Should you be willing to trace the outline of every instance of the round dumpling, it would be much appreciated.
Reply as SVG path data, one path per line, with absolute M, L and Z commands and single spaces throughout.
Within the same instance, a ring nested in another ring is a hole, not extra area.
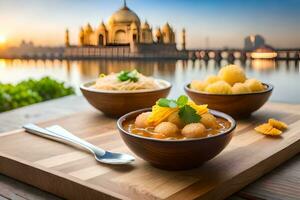
M 236 83 L 241 83 L 245 82 L 246 78 L 245 72 L 244 71 L 241 67 L 234 65 L 227 65 L 229 66 L 222 67 L 219 72 L 218 74 L 220 78 L 228 83 L 232 86 Z
M 172 123 L 176 125 L 178 127 L 182 127 L 183 125 L 183 124 L 179 116 L 178 111 L 177 112 L 173 112 L 172 114 L 168 116 L 167 121 Z
M 186 125 L 182 130 L 182 135 L 183 135 L 188 138 L 192 138 L 205 137 L 207 136 L 206 129 L 204 125 L 200 123 L 193 123 Z
M 207 86 L 205 90 L 207 92 L 213 94 L 232 94 L 232 90 L 230 85 L 227 82 L 223 81 L 219 81 L 217 82 L 216 82 Z
M 156 126 L 154 130 L 154 132 L 164 135 L 166 137 L 174 137 L 178 134 L 177 133 L 179 130 L 176 125 L 170 122 L 162 122 Z
M 205 81 L 207 84 L 211 84 L 221 80 L 220 77 L 219 77 L 215 75 L 211 75 L 207 76 L 207 78 L 205 80 Z
M 245 84 L 247 85 L 252 92 L 256 92 L 265 90 L 265 87 L 264 86 L 259 80 L 255 79 L 249 79 L 247 80 L 246 80 Z
M 232 88 L 232 93 L 235 94 L 251 93 L 251 91 L 247 84 L 243 83 L 235 83 L 233 87 Z
M 147 120 L 149 116 L 151 113 L 152 112 L 145 112 L 140 114 L 139 114 L 136 119 L 135 122 L 135 126 L 139 128 L 146 128 L 148 126 L 148 122 Z
M 204 113 L 206 114 L 201 115 L 201 123 L 207 128 L 216 128 L 218 125 L 216 119 L 216 117 L 209 113 Z
M 190 88 L 198 91 L 205 91 L 205 87 L 206 88 L 208 84 L 206 82 L 197 80 L 193 80 L 190 85 Z

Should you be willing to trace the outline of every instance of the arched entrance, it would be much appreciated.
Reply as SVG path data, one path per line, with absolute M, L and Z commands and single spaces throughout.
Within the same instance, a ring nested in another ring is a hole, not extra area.
M 161 37 L 159 36 L 157 36 L 157 43 L 161 43 Z
M 128 43 L 128 42 L 126 38 L 126 34 L 124 30 L 120 30 L 116 31 L 114 40 L 116 44 L 117 43 L 120 44 L 124 44 Z
M 135 34 L 133 34 L 133 38 L 132 38 L 134 42 L 137 42 L 137 35 Z
M 104 44 L 104 38 L 102 34 L 99 34 L 98 39 L 98 44 L 99 46 L 103 46 Z

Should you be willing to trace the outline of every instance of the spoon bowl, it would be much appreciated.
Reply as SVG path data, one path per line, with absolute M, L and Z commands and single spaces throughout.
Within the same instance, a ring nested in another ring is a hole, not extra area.
M 104 155 L 98 155 L 97 153 L 93 154 L 95 155 L 95 159 L 100 162 L 108 164 L 126 164 L 131 162 L 135 160 L 136 159 L 132 156 L 127 154 L 119 153 L 115 153 L 107 151 L 106 151 Z

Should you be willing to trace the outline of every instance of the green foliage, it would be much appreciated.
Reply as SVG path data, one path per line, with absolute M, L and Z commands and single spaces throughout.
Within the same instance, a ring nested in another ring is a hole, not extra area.
M 181 120 L 184 124 L 196 123 L 200 122 L 201 117 L 197 114 L 196 110 L 191 107 L 192 106 L 186 105 L 181 108 L 180 107 L 179 113 L 178 113 Z
M 48 77 L 45 77 L 39 80 L 34 80 L 30 79 L 19 83 L 15 85 L 9 84 L 4 84 L 0 83 L 0 112 L 6 111 L 36 103 L 65 96 L 69 95 L 74 94 L 74 89 L 71 87 L 66 87 L 63 82 L 59 82 Z
M 181 107 L 185 106 L 188 102 L 188 97 L 184 95 L 182 95 L 176 100 L 178 101 L 176 101 L 178 106 Z
M 158 105 L 162 107 L 176 108 L 177 106 L 177 102 L 174 100 L 164 98 L 161 98 L 160 100 L 159 98 Z
M 138 75 L 137 77 L 138 73 L 137 70 L 133 70 L 131 71 L 121 71 L 118 75 L 118 79 L 123 82 L 124 81 L 128 81 L 128 80 L 133 82 L 137 82 L 138 80 Z
M 166 98 L 162 98 L 158 100 L 158 105 L 162 107 L 170 107 L 168 108 L 182 107 L 186 105 L 188 101 L 188 97 L 184 95 L 182 95 L 176 100 L 168 99 Z
M 197 114 L 196 110 L 187 104 L 188 102 L 188 97 L 184 95 L 182 95 L 176 100 L 162 98 L 158 100 L 158 105 L 162 107 L 176 108 L 177 106 L 179 109 L 179 113 L 178 113 L 181 120 L 184 124 L 195 123 L 200 122 L 201 116 Z

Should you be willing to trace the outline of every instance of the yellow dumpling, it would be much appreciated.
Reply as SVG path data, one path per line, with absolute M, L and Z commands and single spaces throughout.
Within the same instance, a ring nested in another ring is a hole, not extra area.
M 272 118 L 268 120 L 268 123 L 274 127 L 281 130 L 283 129 L 287 129 L 288 128 L 287 124 L 281 121 L 280 121 Z
M 205 89 L 207 86 L 208 85 L 205 81 L 193 80 L 190 85 L 190 88 L 198 91 L 205 91 Z
M 249 87 L 247 87 L 249 86 L 243 83 L 235 83 L 233 87 L 232 88 L 232 93 L 235 94 L 251 93 L 251 91 Z
M 219 81 L 217 82 L 216 82 L 207 86 L 205 90 L 206 92 L 214 94 L 232 94 L 232 90 L 230 85 L 227 82 L 223 81 Z
M 215 75 L 211 75 L 207 76 L 207 78 L 205 80 L 205 81 L 207 84 L 211 84 L 221 80 L 220 77 L 219 77 Z
M 265 90 L 265 87 L 264 86 L 259 80 L 255 79 L 249 79 L 245 81 L 245 84 L 249 87 L 252 92 L 256 92 Z
M 229 65 L 220 69 L 218 76 L 223 80 L 230 84 L 232 86 L 236 83 L 241 83 L 245 82 L 246 78 L 245 72 L 244 71 L 241 67 L 234 65 Z
M 218 123 L 217 122 L 216 117 L 209 113 L 204 113 L 206 114 L 201 115 L 201 120 L 200 122 L 207 128 L 216 128 L 218 127 Z
M 280 129 L 275 128 L 271 125 L 269 123 L 265 123 L 265 124 L 260 125 L 255 128 L 256 131 L 263 134 L 267 135 L 276 136 L 281 135 L 282 131 L 278 130 Z

